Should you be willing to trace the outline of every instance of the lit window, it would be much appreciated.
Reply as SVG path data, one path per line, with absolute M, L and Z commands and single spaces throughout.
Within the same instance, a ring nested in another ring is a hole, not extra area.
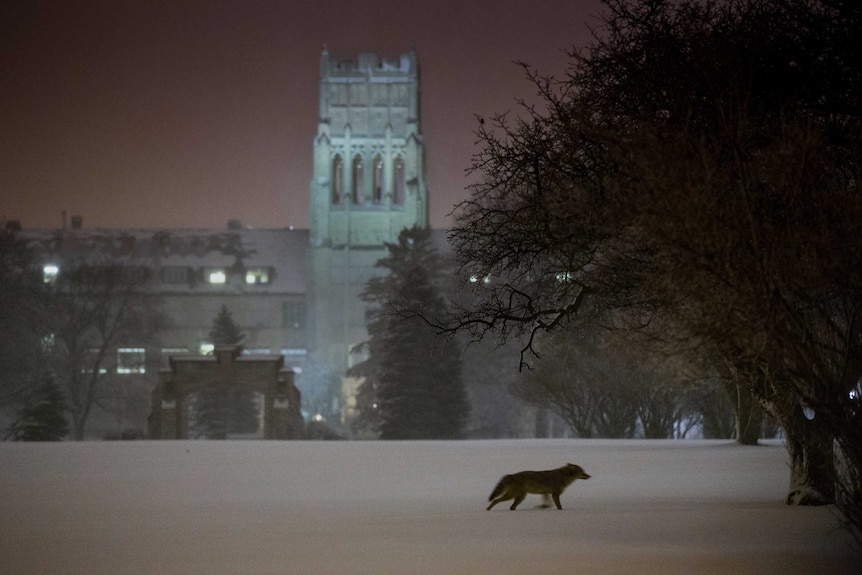
M 206 279 L 207 283 L 214 284 L 225 284 L 227 276 L 224 269 L 211 269 L 206 272 Z
M 55 334 L 50 334 L 42 337 L 41 343 L 43 351 L 50 351 L 53 349 L 56 342 Z
M 98 364 L 98 373 L 102 375 L 106 374 L 108 370 L 102 363 L 99 357 L 99 350 L 94 348 L 86 350 L 81 371 L 83 373 L 93 373 Z
M 246 271 L 245 280 L 247 284 L 265 284 L 269 283 L 269 268 L 256 268 L 254 269 L 250 269 Z
M 46 283 L 53 283 L 56 279 L 59 273 L 59 267 L 55 264 L 49 264 L 51 263 L 43 265 L 43 281 Z
M 271 350 L 268 348 L 247 348 L 242 350 L 243 355 L 267 355 L 271 354 Z
M 186 354 L 188 353 L 188 349 L 184 347 L 174 347 L 172 348 L 161 348 L 161 354 L 164 356 L 177 355 Z
M 559 282 L 563 283 L 571 281 L 574 279 L 574 274 L 568 270 L 564 272 L 557 272 L 555 275 L 555 279 Z
M 199 348 L 201 356 L 202 355 L 209 355 L 213 353 L 214 349 L 214 344 L 210 343 L 201 343 Z
M 117 353 L 117 373 L 122 374 L 141 374 L 145 373 L 145 348 L 118 348 Z
M 307 356 L 307 350 L 300 348 L 281 348 L 281 354 L 285 356 Z M 294 368 L 297 369 L 299 368 Z

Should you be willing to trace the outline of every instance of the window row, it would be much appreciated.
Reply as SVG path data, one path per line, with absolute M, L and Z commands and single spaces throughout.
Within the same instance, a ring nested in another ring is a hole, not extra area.
M 161 279 L 163 283 L 172 284 L 182 284 L 191 283 L 196 280 L 202 281 L 207 284 L 219 285 L 228 283 L 233 278 L 238 276 L 242 282 L 248 285 L 263 285 L 271 283 L 274 274 L 271 267 L 247 268 L 238 272 L 226 267 L 206 267 L 198 271 L 193 268 L 182 266 L 168 266 L 161 269 Z
M 146 348 L 117 348 L 116 353 L 116 374 L 146 374 Z M 184 355 L 189 353 L 188 348 L 161 348 L 161 357 L 166 358 L 171 355 Z M 289 357 L 306 356 L 306 349 L 282 349 L 281 354 Z M 213 344 L 204 342 L 200 344 L 197 352 L 201 355 L 207 355 L 212 353 L 214 349 Z M 271 350 L 267 348 L 259 349 L 244 349 L 243 354 L 248 355 L 270 354 Z M 108 370 L 104 367 L 99 367 L 100 374 L 106 374 Z
M 385 194 L 391 194 L 392 205 L 403 205 L 405 194 L 405 165 L 403 159 L 397 155 L 392 162 L 392 172 L 391 187 L 386 187 L 385 162 L 379 154 L 375 156 L 370 165 L 371 171 L 370 181 L 366 182 L 365 163 L 361 155 L 357 154 L 352 159 L 350 169 L 350 202 L 355 205 L 383 205 Z M 331 200 L 333 204 L 340 204 L 344 201 L 345 193 L 345 162 L 341 155 L 336 155 L 332 162 L 331 187 Z M 370 192 L 365 188 L 369 183 L 371 187 Z
M 226 267 L 212 267 L 197 269 L 185 266 L 167 266 L 161 268 L 158 275 L 162 283 L 169 284 L 187 284 L 199 281 L 209 284 L 226 284 L 234 276 L 238 274 L 242 279 L 243 283 L 250 285 L 262 285 L 271 283 L 273 279 L 273 268 L 267 267 L 247 268 L 239 272 L 233 270 Z M 104 267 L 96 266 L 81 266 L 75 268 L 73 278 L 77 281 L 85 280 L 91 283 L 97 283 L 120 282 L 128 284 L 139 284 L 146 283 L 151 278 L 151 270 L 145 267 L 121 266 Z M 54 283 L 60 275 L 60 268 L 57 264 L 49 263 L 43 266 L 43 279 L 45 283 Z

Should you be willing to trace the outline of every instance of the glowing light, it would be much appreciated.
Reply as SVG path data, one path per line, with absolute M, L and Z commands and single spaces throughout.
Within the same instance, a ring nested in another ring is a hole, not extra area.
M 207 279 L 208 283 L 213 284 L 222 284 L 226 283 L 226 273 L 222 270 L 213 270 L 208 273 Z
M 269 283 L 269 274 L 267 268 L 262 268 L 260 269 L 253 269 L 247 270 L 245 278 L 246 284 L 264 284 Z
M 145 348 L 117 348 L 117 373 L 120 374 L 146 373 L 145 362 Z
M 59 273 L 59 266 L 50 263 L 43 266 L 43 281 L 46 283 L 53 283 L 56 279 Z

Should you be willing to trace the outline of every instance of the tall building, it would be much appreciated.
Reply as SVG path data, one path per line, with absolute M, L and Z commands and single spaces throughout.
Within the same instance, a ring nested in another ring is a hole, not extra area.
M 81 266 L 120 266 L 137 271 L 139 292 L 158 304 L 163 316 L 158 332 L 138 341 L 122 342 L 101 368 L 119 387 L 155 386 L 157 370 L 165 367 L 169 355 L 206 353 L 213 346 L 208 334 L 222 305 L 226 305 L 245 335 L 245 353 L 285 355 L 285 366 L 295 368 L 306 417 L 339 418 L 356 384 L 345 377 L 346 369 L 362 357 L 350 351 L 367 338 L 365 305 L 357 296 L 376 271 L 375 264 L 386 252 L 384 242 L 394 241 L 403 228 L 428 225 L 428 201 L 424 178 L 424 151 L 419 119 L 419 76 L 417 55 L 411 52 L 391 61 L 366 52 L 354 60 L 338 60 L 325 49 L 320 58 L 319 122 L 314 144 L 313 176 L 310 187 L 310 230 L 252 230 L 233 220 L 224 230 L 159 230 L 87 229 L 77 216 L 69 229 L 23 231 L 53 275 Z M 140 408 L 123 425 L 142 427 L 147 414 Z M 93 437 L 110 431 L 110 417 L 101 418 L 108 423 L 92 425 Z
M 367 337 L 365 307 L 358 296 L 369 279 L 377 272 L 373 266 L 386 253 L 384 242 L 393 242 L 403 228 L 428 225 L 428 200 L 424 177 L 424 150 L 419 118 L 420 98 L 418 60 L 414 51 L 393 60 L 383 59 L 372 53 L 361 53 L 356 60 L 339 60 L 324 49 L 320 58 L 320 80 L 318 129 L 314 144 L 314 172 L 310 187 L 309 271 L 308 298 L 310 317 L 312 356 L 317 365 L 341 377 L 347 368 L 362 357 L 350 351 Z

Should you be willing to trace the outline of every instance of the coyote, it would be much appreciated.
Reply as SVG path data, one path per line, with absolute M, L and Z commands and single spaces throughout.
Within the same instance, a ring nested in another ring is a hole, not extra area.
M 587 479 L 591 477 L 579 466 L 570 463 L 557 469 L 542 471 L 526 471 L 504 476 L 498 483 L 489 497 L 490 504 L 487 508 L 488 511 L 499 502 L 515 499 L 509 509 L 514 510 L 525 498 L 528 493 L 543 495 L 543 499 L 546 504 L 541 507 L 549 507 L 548 496 L 552 497 L 557 509 L 562 509 L 559 497 L 566 488 L 577 479 Z

